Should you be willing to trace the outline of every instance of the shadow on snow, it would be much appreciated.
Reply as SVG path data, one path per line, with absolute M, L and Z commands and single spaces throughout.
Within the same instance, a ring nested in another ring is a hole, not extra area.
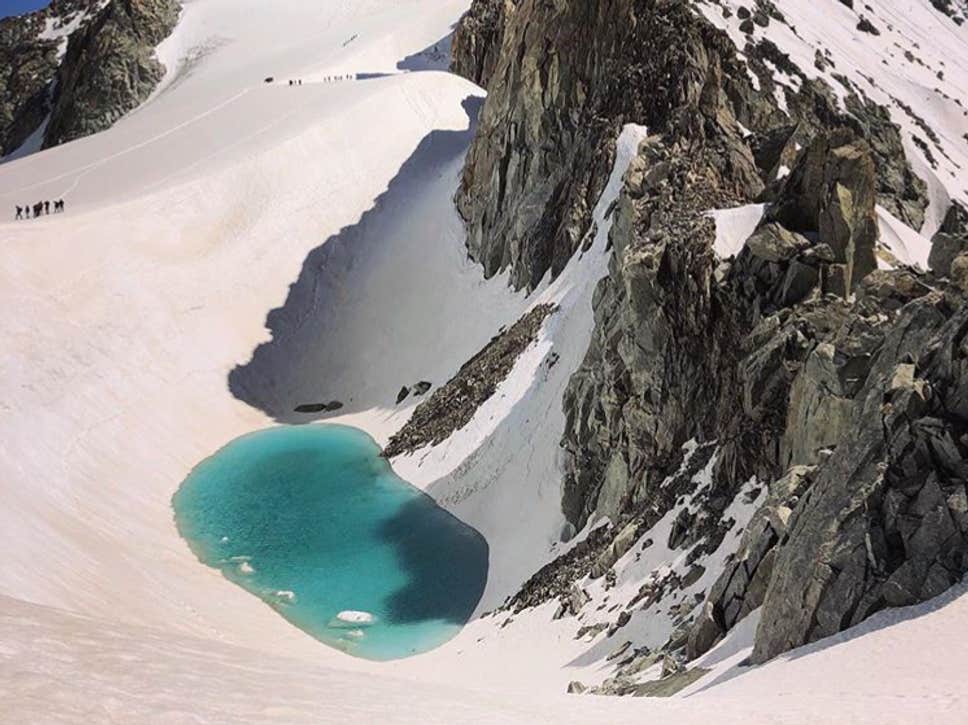
M 235 398 L 262 411 L 279 423 L 300 424 L 324 418 L 338 408 L 328 404 L 338 402 L 342 414 L 391 405 L 393 400 L 366 399 L 350 390 L 333 389 L 327 382 L 349 367 L 362 363 L 348 355 L 332 356 L 331 343 L 339 330 L 342 339 L 358 332 L 346 330 L 347 322 L 340 316 L 348 296 L 367 289 L 369 263 L 388 250 L 395 240 L 386 231 L 412 196 L 414 189 L 438 175 L 441 169 L 465 153 L 475 132 L 477 115 L 483 100 L 470 95 L 462 104 L 468 118 L 468 128 L 456 131 L 435 130 L 425 136 L 374 204 L 355 224 L 345 227 L 309 253 L 295 282 L 291 285 L 284 305 L 267 313 L 266 328 L 271 332 L 271 340 L 258 346 L 247 363 L 235 367 L 228 376 L 228 388 Z M 363 329 L 359 334 L 380 334 Z

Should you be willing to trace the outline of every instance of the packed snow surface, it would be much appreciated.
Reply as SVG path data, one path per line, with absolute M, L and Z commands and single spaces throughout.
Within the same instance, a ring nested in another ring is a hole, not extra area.
M 611 180 L 595 212 L 599 230 L 585 253 L 529 297 L 509 292 L 505 277 L 485 281 L 466 255 L 452 198 L 483 92 L 462 79 L 438 71 L 404 72 L 397 66 L 432 68 L 467 0 L 194 0 L 158 53 L 170 71 L 151 101 L 104 133 L 0 165 L 0 207 L 64 198 L 67 213 L 0 227 L 0 497 L 0 721 L 544 722 L 577 723 L 647 720 L 684 722 L 958 722 L 965 711 L 962 680 L 968 649 L 948 646 L 968 620 L 968 601 L 959 590 L 920 608 L 886 613 L 850 633 L 804 648 L 754 670 L 738 666 L 749 650 L 749 631 L 740 629 L 708 655 L 711 672 L 687 699 L 622 701 L 562 695 L 569 680 L 601 678 L 603 648 L 575 637 L 574 621 L 552 619 L 555 602 L 519 615 L 484 615 L 563 548 L 557 452 L 562 429 L 561 392 L 587 346 L 593 322 L 589 299 L 607 264 L 607 212 L 644 128 L 626 127 Z M 394 404 L 400 387 L 421 380 L 442 384 L 502 327 L 544 301 L 559 307 L 492 398 L 447 442 L 393 461 L 397 472 L 482 533 L 491 547 L 491 570 L 478 618 L 438 650 L 391 665 L 355 660 L 313 641 L 257 599 L 197 562 L 172 521 L 170 498 L 194 465 L 229 441 L 292 412 L 291 401 L 339 400 L 345 406 L 328 420 L 358 426 L 382 443 L 405 422 L 419 398 Z M 838 4 L 797 4 L 801 32 L 841 39 Z M 241 402 L 227 383 L 233 370 L 264 397 L 259 408 Z M 735 254 L 756 214 L 744 209 L 722 241 Z M 931 51 L 945 54 L 952 76 L 966 64 L 950 35 L 939 36 Z M 917 17 L 900 7 L 896 25 L 921 38 Z M 656 551 L 655 566 L 675 568 L 682 552 Z M 271 337 L 280 318 L 303 335 Z M 938 224 L 942 185 L 937 183 L 930 224 Z M 953 166 L 943 159 L 934 173 L 943 178 Z M 938 101 L 929 118 L 949 112 Z

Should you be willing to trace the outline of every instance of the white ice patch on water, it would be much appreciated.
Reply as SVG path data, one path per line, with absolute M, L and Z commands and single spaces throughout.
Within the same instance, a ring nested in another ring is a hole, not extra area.
M 376 620 L 375 616 L 371 613 L 363 611 L 351 610 L 345 610 L 338 613 L 335 619 L 341 623 L 357 626 L 364 626 L 373 624 Z

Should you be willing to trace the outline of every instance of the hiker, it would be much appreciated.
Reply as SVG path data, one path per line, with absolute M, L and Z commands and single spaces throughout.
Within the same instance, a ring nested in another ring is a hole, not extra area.
M 23 219 L 23 208 L 20 206 L 16 206 L 16 219 Z
M 45 200 L 44 205 L 44 211 L 45 215 L 49 215 L 50 211 L 50 202 Z
M 42 215 L 43 204 L 40 202 L 34 204 L 33 209 L 33 214 L 34 218 L 38 218 Z
M 55 213 L 62 212 L 64 211 L 64 202 L 61 198 L 61 200 L 55 201 Z

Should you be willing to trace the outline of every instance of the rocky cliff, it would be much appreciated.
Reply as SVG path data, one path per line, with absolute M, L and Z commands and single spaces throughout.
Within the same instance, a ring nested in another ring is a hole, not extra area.
M 577 529 L 605 516 L 611 523 L 571 554 L 541 570 L 514 600 L 519 608 L 559 595 L 567 612 L 578 614 L 587 599 L 572 588 L 584 577 L 601 577 L 633 543 L 692 493 L 682 469 L 697 444 L 715 452 L 709 490 L 680 516 L 668 545 L 690 550 L 691 560 L 719 548 L 729 524 L 725 512 L 751 480 L 769 491 L 701 606 L 679 620 L 663 651 L 680 662 L 702 654 L 750 611 L 762 607 L 754 658 L 759 661 L 853 625 L 882 608 L 923 601 L 943 591 L 968 570 L 968 509 L 965 498 L 968 415 L 963 366 L 965 227 L 960 205 L 953 204 L 938 235 L 933 274 L 895 264 L 879 239 L 878 206 L 917 231 L 926 220 L 927 188 L 909 164 L 899 125 L 845 75 L 809 76 L 757 28 L 796 30 L 773 3 L 763 0 L 738 12 L 745 48 L 709 19 L 714 12 L 730 19 L 734 11 L 676 0 L 622 0 L 506 3 L 478 0 L 455 38 L 454 69 L 488 86 L 479 132 L 468 156 L 456 203 L 467 224 L 469 252 L 489 276 L 508 268 L 513 285 L 534 289 L 547 274 L 558 275 L 584 238 L 623 123 L 643 124 L 651 133 L 629 171 L 614 215 L 609 273 L 595 292 L 592 342 L 565 395 L 563 511 Z M 715 251 L 716 227 L 709 211 L 762 203 L 762 218 L 736 255 L 724 258 Z M 609 691 L 631 691 L 619 676 Z M 834 63 L 818 50 L 817 69 Z
M 0 21 L 0 70 L 0 157 L 18 149 L 33 134 L 40 133 L 36 147 L 49 147 L 105 129 L 146 100 L 164 75 L 164 68 L 155 57 L 154 48 L 173 31 L 181 8 L 176 0 L 56 0 L 48 8 L 33 13 Z

